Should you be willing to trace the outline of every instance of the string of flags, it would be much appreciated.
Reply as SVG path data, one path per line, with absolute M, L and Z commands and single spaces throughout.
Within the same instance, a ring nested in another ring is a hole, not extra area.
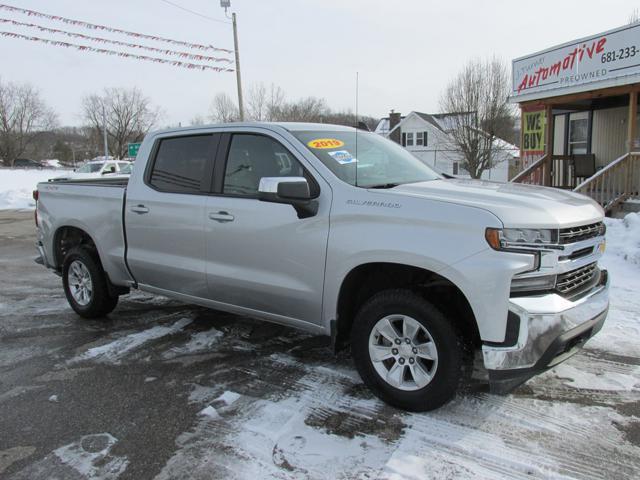
M 208 70 L 219 72 L 230 72 L 234 71 L 232 68 L 218 67 L 211 65 L 201 64 L 197 64 L 175 60 L 152 57 L 105 49 L 53 40 L 33 36 L 29 36 L 7 31 L 0 31 L 1 36 L 37 42 L 41 42 L 47 44 L 61 47 L 72 48 L 82 51 L 96 52 L 97 53 L 152 62 L 156 63 L 169 64 L 173 66 L 191 69 Z
M 104 38 L 91 36 L 73 32 L 46 27 L 36 24 L 21 22 L 10 19 L 0 18 L 0 23 L 10 24 L 21 27 L 34 28 L 42 32 L 65 35 L 66 36 L 101 43 L 111 44 L 126 47 L 136 48 L 168 55 L 176 56 L 193 60 L 202 61 L 231 63 L 232 61 L 227 58 L 217 57 L 159 48 L 143 45 Z
M 4 10 L 24 14 L 29 16 L 51 20 L 92 30 L 98 30 L 120 34 L 140 39 L 144 39 L 167 43 L 174 45 L 178 45 L 192 49 L 214 51 L 228 53 L 233 53 L 233 50 L 220 48 L 210 45 L 206 45 L 171 39 L 164 37 L 133 32 L 106 26 L 67 18 L 60 16 L 47 14 L 33 10 L 25 9 L 4 4 L 0 4 L 0 10 Z

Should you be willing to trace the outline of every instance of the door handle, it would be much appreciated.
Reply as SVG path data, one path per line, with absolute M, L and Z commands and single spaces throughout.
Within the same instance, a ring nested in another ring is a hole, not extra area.
M 139 204 L 140 205 L 133 206 L 130 208 L 131 212 L 133 212 L 139 214 L 145 214 L 149 212 L 149 208 Z
M 225 211 L 218 211 L 220 212 L 215 212 L 209 213 L 209 218 L 212 220 L 222 223 L 230 222 L 234 220 L 234 216 Z

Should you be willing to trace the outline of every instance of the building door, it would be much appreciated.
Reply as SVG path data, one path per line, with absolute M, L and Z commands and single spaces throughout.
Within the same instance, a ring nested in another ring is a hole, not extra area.
M 568 155 L 581 154 L 588 154 L 590 149 L 588 144 L 589 136 L 589 112 L 578 112 L 569 114 Z

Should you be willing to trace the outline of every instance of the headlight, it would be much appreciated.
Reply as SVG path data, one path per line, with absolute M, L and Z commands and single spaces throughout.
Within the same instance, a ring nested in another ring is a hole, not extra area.
M 556 275 L 544 275 L 546 276 L 528 277 L 523 278 L 513 277 L 511 285 L 511 293 L 545 290 L 551 290 L 555 288 L 556 280 Z
M 524 247 L 533 248 L 538 248 L 558 243 L 558 230 L 546 229 L 530 229 L 510 228 L 502 229 L 486 228 L 485 237 L 490 246 L 496 250 L 503 250 L 511 248 L 520 248 Z

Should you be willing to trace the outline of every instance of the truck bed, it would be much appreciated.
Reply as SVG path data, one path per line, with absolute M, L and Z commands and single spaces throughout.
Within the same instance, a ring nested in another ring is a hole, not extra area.
M 125 234 L 123 224 L 123 207 L 128 178 L 124 177 L 51 181 L 38 184 L 39 194 L 37 212 L 42 238 L 53 240 L 42 244 L 49 264 L 55 259 L 55 234 L 61 227 L 73 227 L 81 229 L 89 234 L 96 245 L 104 268 L 112 282 L 119 284 L 127 284 L 131 279 L 125 264 Z

